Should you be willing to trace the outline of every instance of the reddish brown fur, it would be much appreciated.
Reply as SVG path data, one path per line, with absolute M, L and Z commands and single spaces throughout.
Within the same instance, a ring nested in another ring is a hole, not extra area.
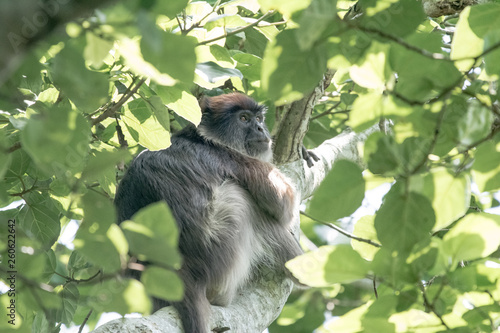
M 264 111 L 264 107 L 260 105 L 252 99 L 244 94 L 238 93 L 231 93 L 212 97 L 208 98 L 204 98 L 199 102 L 203 112 L 210 110 L 213 112 L 221 113 L 225 114 L 235 108 L 254 111 Z

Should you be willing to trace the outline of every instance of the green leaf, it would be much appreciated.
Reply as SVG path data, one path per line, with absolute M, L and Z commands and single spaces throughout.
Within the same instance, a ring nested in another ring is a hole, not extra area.
M 318 83 L 323 76 L 326 69 L 326 48 L 324 44 L 318 44 L 305 51 L 301 51 L 297 42 L 295 35 L 295 30 L 283 30 L 276 38 L 267 45 L 264 56 L 262 66 L 262 86 L 267 92 L 270 98 L 279 105 L 283 104 L 290 103 L 301 98 L 303 94 L 313 89 Z
M 457 127 L 457 137 L 453 138 L 463 146 L 467 146 L 475 143 L 486 137 L 490 131 L 494 118 L 494 117 L 490 109 L 484 106 L 478 100 L 470 100 L 466 108 L 459 119 L 456 125 Z
M 459 59 L 470 59 L 458 62 L 458 67 L 463 70 L 468 70 L 474 62 L 474 59 L 483 53 L 485 49 L 485 37 L 488 36 L 488 46 L 500 41 L 492 39 L 495 37 L 500 37 L 496 32 L 500 27 L 500 4 L 496 3 L 489 3 L 476 6 L 466 7 L 461 13 L 457 24 L 455 33 L 452 41 L 451 58 L 456 60 Z M 494 52 L 496 55 L 497 60 L 498 52 Z
M 50 248 L 58 238 L 61 231 L 61 227 L 58 214 L 54 211 L 41 203 L 35 203 L 37 204 L 24 205 L 20 213 L 20 226 L 25 233 L 30 237 L 40 242 L 43 248 Z
M 348 283 L 366 277 L 369 271 L 369 263 L 361 258 L 359 254 L 348 245 L 340 245 L 336 246 L 323 246 L 318 249 L 299 256 L 286 263 L 286 266 L 301 283 L 314 287 L 324 287 L 329 286 L 335 283 Z
M 97 223 L 87 223 L 85 220 L 80 226 L 73 242 L 77 250 L 88 258 L 88 260 L 98 266 L 105 273 L 114 273 L 120 271 L 122 267 L 121 258 L 125 258 L 128 250 L 126 240 L 120 228 L 115 224 L 111 225 L 106 231 L 99 228 Z
M 140 14 L 139 25 L 142 35 L 140 46 L 144 59 L 153 65 L 159 72 L 167 74 L 173 78 L 183 82 L 191 84 L 194 78 L 194 73 L 196 62 L 195 48 L 196 44 L 196 39 L 192 37 L 181 35 L 177 35 L 160 30 L 148 16 Z
M 5 182 L 11 182 L 18 181 L 20 177 L 22 177 L 26 172 L 32 161 L 30 157 L 24 149 L 19 149 L 9 154 L 11 157 L 11 162 L 6 171 L 5 176 Z
M 375 242 L 379 242 L 377 236 L 376 231 L 374 226 L 374 222 L 375 216 L 373 215 L 361 217 L 355 224 L 354 227 L 353 234 L 358 237 L 371 240 Z M 362 242 L 352 239 L 351 242 L 353 249 L 357 251 L 361 256 L 363 258 L 370 261 L 372 261 L 379 248 L 364 242 Z
M 433 209 L 429 200 L 420 194 L 412 192 L 404 193 L 397 182 L 385 197 L 384 201 L 375 218 L 375 227 L 378 238 L 381 242 L 383 247 L 401 253 L 408 253 L 414 245 L 420 241 L 430 237 L 430 233 L 435 225 L 435 217 Z
M 157 150 L 167 148 L 170 144 L 170 133 L 160 124 L 143 99 L 135 99 L 124 106 L 124 113 L 122 117 L 132 138 L 142 146 L 151 150 Z
M 65 176 L 67 170 L 74 174 L 81 171 L 88 153 L 88 145 L 90 138 L 90 127 L 86 119 L 77 111 L 59 106 L 50 109 L 42 108 L 42 113 L 32 115 L 21 134 L 21 140 L 23 147 L 42 170 L 53 173 L 60 177 Z
M 360 16 L 361 24 L 371 28 L 375 27 L 391 35 L 403 37 L 415 31 L 415 29 L 427 18 L 420 3 L 413 1 L 383 0 L 361 0 L 359 5 L 363 10 L 364 14 Z
M 336 0 L 312 0 L 310 4 L 300 15 L 298 22 L 300 28 L 296 30 L 297 43 L 302 51 L 310 49 L 320 38 L 325 29 L 337 18 L 336 7 Z
M 396 252 L 389 248 L 383 245 L 375 255 L 372 264 L 372 268 L 375 275 L 381 278 L 396 289 L 400 289 L 407 284 L 414 284 L 418 282 L 418 274 L 414 273 L 411 266 L 407 262 L 406 254 L 403 254 Z M 394 238 L 397 238 L 395 234 Z
M 0 179 L 4 179 L 3 178 L 10 166 L 10 164 L 12 160 L 12 154 L 7 153 L 7 149 L 9 148 L 9 145 L 4 132 L 0 132 Z
M 214 62 L 210 61 L 203 63 L 198 63 L 196 66 L 196 74 L 201 78 L 206 81 L 210 83 L 214 83 L 222 80 L 226 80 L 232 77 L 237 77 L 243 80 L 243 75 L 238 69 L 228 68 L 224 68 Z
M 464 174 L 456 175 L 444 168 L 431 169 L 430 173 L 415 175 L 410 178 L 410 191 L 416 192 L 425 196 L 431 203 L 436 216 L 436 223 L 433 230 L 439 230 L 446 227 L 453 222 L 466 213 L 469 207 L 471 196 L 471 185 L 470 178 Z
M 240 27 L 245 26 L 249 23 L 239 15 L 222 14 L 214 17 L 209 20 L 203 27 L 208 31 L 212 30 L 214 28 L 218 27 L 222 27 L 226 29 L 229 28 L 236 28 Z
M 159 123 L 163 126 L 164 129 L 170 132 L 170 114 L 167 107 L 164 105 L 160 97 L 158 96 L 152 96 L 146 100 L 147 104 L 148 107 L 157 119 Z
M 324 310 L 325 306 L 322 297 L 319 297 L 317 292 L 308 291 L 303 293 L 295 300 L 290 299 L 285 305 L 279 316 L 273 324 L 269 327 L 269 331 L 275 333 L 289 333 L 312 332 L 322 324 L 325 320 Z M 338 292 L 340 292 L 341 286 L 338 284 L 323 291 L 328 293 L 328 297 L 335 297 Z
M 88 298 L 88 304 L 94 311 L 101 312 L 117 312 L 123 315 L 135 312 L 145 314 L 149 314 L 151 310 L 151 303 L 143 285 L 138 281 L 134 279 L 119 279 L 115 280 L 106 280 L 101 283 L 94 285 Z
M 262 59 L 257 56 L 251 54 L 245 53 L 237 53 L 232 57 L 238 62 L 236 68 L 242 73 L 243 77 L 250 81 L 256 81 L 260 80 L 261 71 L 262 65 Z
M 86 44 L 83 55 L 86 61 L 93 67 L 98 68 L 102 66 L 104 59 L 108 56 L 110 51 L 113 46 L 113 42 L 111 41 L 100 38 L 90 31 L 86 33 Z
M 410 100 L 425 101 L 435 95 L 435 90 L 442 91 L 458 83 L 462 76 L 452 62 L 433 59 L 420 54 L 398 44 L 392 44 L 390 54 L 390 64 L 392 69 L 397 73 L 398 81 L 395 87 L 396 92 Z M 439 33 L 428 33 L 416 32 L 406 38 L 406 42 L 420 49 L 424 49 L 433 53 L 442 53 L 442 35 Z
M 364 156 L 367 158 L 369 170 L 374 174 L 380 174 L 389 176 L 398 174 L 400 170 L 400 163 L 399 148 L 395 142 L 393 137 L 379 132 L 376 132 L 369 136 L 364 145 Z
M 323 324 L 321 332 L 339 332 L 352 333 L 363 332 L 365 328 L 362 323 L 362 319 L 365 315 L 374 301 L 371 300 L 366 303 L 354 309 L 349 311 L 343 315 L 339 318 L 333 321 L 329 321 Z
M 273 9 L 277 10 L 286 16 L 290 16 L 294 12 L 307 8 L 312 0 L 258 0 L 261 6 L 261 11 L 266 12 Z
M 175 0 L 173 1 L 155 1 L 153 8 L 154 12 L 158 14 L 165 15 L 170 18 L 172 18 L 177 14 L 181 12 L 187 5 L 188 4 L 188 0 Z
M 51 74 L 55 85 L 72 101 L 73 101 L 78 108 L 85 112 L 89 112 L 94 111 L 107 102 L 109 85 L 107 75 L 103 73 L 91 71 L 86 68 L 84 59 L 81 52 L 71 44 L 67 44 L 53 59 Z
M 396 324 L 399 332 L 412 332 L 416 331 L 429 332 L 436 332 L 435 327 L 438 331 L 442 324 L 438 317 L 431 313 L 426 312 L 418 309 L 408 309 L 410 310 L 395 313 L 390 316 L 389 321 Z M 425 327 L 433 328 L 428 331 Z
M 389 118 L 406 117 L 416 110 L 391 95 L 385 96 L 379 93 L 371 92 L 361 95 L 354 101 L 348 122 L 348 123 L 356 132 L 360 132 L 370 127 L 380 121 L 382 117 Z
M 138 75 L 148 77 L 156 83 L 166 86 L 172 86 L 179 82 L 167 73 L 163 73 L 151 63 L 145 60 L 141 52 L 141 48 L 138 41 L 134 39 L 122 38 L 117 41 L 117 50 L 124 60 L 125 65 L 129 67 L 132 72 Z M 194 74 L 194 63 L 193 65 L 193 76 Z
M 57 321 L 63 323 L 68 326 L 70 325 L 73 320 L 78 304 L 80 294 L 75 282 L 70 282 L 65 284 L 63 289 L 61 293 L 62 307 L 58 310 L 57 315 Z
M 133 216 L 131 221 L 126 221 L 121 224 L 130 246 L 131 253 L 141 256 L 150 261 L 167 265 L 179 269 L 181 262 L 181 258 L 178 249 L 178 240 L 179 234 L 177 225 L 168 207 L 165 202 L 159 202 L 150 205 L 140 210 Z
M 201 110 L 198 102 L 196 98 L 186 89 L 180 86 L 169 87 L 157 86 L 156 91 L 161 98 L 164 104 L 165 104 L 177 114 L 197 126 L 201 120 Z
M 124 236 L 119 227 L 115 224 L 116 220 L 116 216 L 115 209 L 110 199 L 103 197 L 102 194 L 92 191 L 88 191 L 81 199 L 81 203 L 84 213 L 84 219 L 78 230 L 74 243 L 77 250 L 88 258 L 93 263 L 101 267 L 107 272 L 117 272 L 121 267 L 121 256 L 125 256 L 129 250 Z M 106 252 L 106 256 L 102 255 Z
M 497 29 L 486 34 L 484 38 L 484 51 L 488 53 L 484 56 L 485 68 L 486 73 L 492 76 L 496 75 L 497 79 L 500 75 L 500 66 L 497 60 L 500 56 L 500 51 L 498 45 L 500 42 L 500 29 Z
M 355 64 L 350 68 L 349 73 L 352 79 L 361 86 L 370 89 L 375 89 L 380 92 L 384 90 L 387 82 L 392 78 L 392 72 L 388 62 L 389 45 L 380 43 L 373 41 L 363 57 Z
M 467 215 L 458 222 L 443 238 L 445 251 L 448 253 L 452 260 L 452 269 L 461 261 L 470 260 L 484 257 L 495 251 L 500 245 L 500 220 L 500 216 L 484 213 L 473 213 Z
M 346 160 L 339 160 L 334 164 L 332 169 L 322 183 L 314 195 L 310 205 L 309 213 L 319 219 L 327 221 L 334 221 L 342 217 L 348 216 L 354 212 L 361 204 L 364 197 L 365 189 L 365 183 L 362 174 L 362 169 L 356 164 Z
M 89 159 L 82 173 L 81 179 L 90 179 L 94 180 L 106 173 L 109 169 L 114 170 L 118 163 L 127 162 L 129 161 L 131 157 L 129 152 L 123 149 L 110 151 L 108 150 L 94 151 L 89 155 Z
M 368 160 L 368 166 L 371 172 L 375 174 L 381 174 L 387 176 L 407 175 L 412 173 L 415 169 L 420 167 L 423 161 L 425 161 L 430 148 L 430 140 L 420 137 L 411 137 L 407 138 L 400 144 L 396 143 L 392 136 L 381 133 L 375 133 L 370 136 L 365 144 L 365 154 Z
M 500 189 L 500 142 L 487 141 L 478 147 L 474 155 L 475 159 L 473 166 L 473 172 L 474 180 L 481 192 L 488 191 L 494 191 Z
M 105 233 L 109 228 L 112 224 L 116 222 L 116 215 L 114 207 L 110 198 L 106 198 L 101 194 L 97 192 L 93 191 L 88 191 L 81 199 L 81 207 L 83 208 L 84 216 L 84 220 L 86 224 L 93 224 L 92 227 L 93 231 L 98 232 Z
M 150 266 L 141 274 L 141 281 L 144 285 L 147 293 L 152 296 L 171 301 L 178 301 L 182 300 L 184 293 L 184 288 L 183 283 L 179 276 L 175 272 L 156 266 Z
M 232 59 L 228 49 L 220 46 L 216 44 L 211 45 L 199 45 L 195 48 L 197 59 L 197 63 L 203 63 L 212 61 L 216 63 L 220 66 L 224 68 L 235 68 L 235 61 Z

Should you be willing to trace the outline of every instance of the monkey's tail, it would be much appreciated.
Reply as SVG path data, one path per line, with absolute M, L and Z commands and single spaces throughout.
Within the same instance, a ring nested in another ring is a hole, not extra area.
M 210 312 L 210 304 L 206 297 L 206 288 L 197 284 L 193 281 L 188 281 L 184 280 L 185 288 L 184 299 L 180 302 L 173 303 L 173 305 L 177 310 L 181 319 L 184 330 L 185 333 L 208 333 L 209 331 L 208 324 L 209 326 Z

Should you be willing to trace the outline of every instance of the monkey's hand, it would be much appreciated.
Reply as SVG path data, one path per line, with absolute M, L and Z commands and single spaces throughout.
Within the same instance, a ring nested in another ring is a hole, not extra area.
M 319 161 L 319 157 L 314 153 L 311 151 L 306 149 L 304 145 L 303 144 L 301 149 L 302 153 L 302 158 L 306 161 L 309 168 L 311 168 L 315 162 Z

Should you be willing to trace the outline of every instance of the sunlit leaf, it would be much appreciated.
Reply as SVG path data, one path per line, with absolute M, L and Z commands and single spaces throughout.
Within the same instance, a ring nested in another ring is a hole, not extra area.
M 55 85 L 63 91 L 66 96 L 74 102 L 77 107 L 86 112 L 94 111 L 106 102 L 108 97 L 108 83 L 107 76 L 103 73 L 92 71 L 86 68 L 82 54 L 78 49 L 70 44 L 65 46 L 62 51 L 57 54 L 53 61 L 52 74 Z
M 125 111 L 122 117 L 130 134 L 136 142 L 148 149 L 155 150 L 166 148 L 170 145 L 170 133 L 163 127 L 150 110 L 143 99 L 137 99 L 128 103 L 125 107 Z
M 500 216 L 484 213 L 475 213 L 467 215 L 456 224 L 444 237 L 444 248 L 451 258 L 454 265 L 463 260 L 470 260 L 486 256 L 490 254 L 500 246 L 500 237 L 497 236 L 500 234 Z
M 324 287 L 336 283 L 348 283 L 365 277 L 369 270 L 369 263 L 360 257 L 361 256 L 348 245 L 340 245 L 338 246 L 322 246 L 317 250 L 306 253 L 287 262 L 286 266 L 300 282 L 313 287 Z
M 475 161 L 473 167 L 473 172 L 474 180 L 481 192 L 488 191 L 493 191 L 500 188 L 500 143 L 490 142 L 485 142 L 478 147 L 475 154 Z
M 187 120 L 196 125 L 198 125 L 201 120 L 201 110 L 198 102 L 196 98 L 188 91 L 179 86 L 170 87 L 166 87 L 158 86 L 156 89 L 158 94 L 161 98 L 163 102 L 177 114 Z
M 353 234 L 358 237 L 376 242 L 378 242 L 377 235 L 374 225 L 374 220 L 375 216 L 371 215 L 362 217 L 357 221 L 354 227 Z M 370 244 L 360 241 L 351 238 L 351 244 L 354 250 L 356 250 L 364 259 L 372 261 L 374 257 L 378 250 L 378 248 Z
M 181 258 L 178 249 L 178 238 L 179 232 L 175 221 L 167 205 L 163 202 L 159 202 L 148 206 L 140 210 L 133 216 L 131 221 L 126 221 L 121 224 L 130 246 L 130 251 L 134 254 L 153 262 L 165 264 L 176 268 L 180 268 Z M 148 247 L 143 245 L 148 243 Z
M 301 51 L 296 39 L 294 30 L 285 30 L 278 35 L 275 40 L 270 42 L 266 49 L 262 65 L 262 83 L 263 87 L 267 92 L 270 98 L 278 104 L 285 104 L 301 98 L 303 93 L 312 90 L 322 77 L 326 69 L 326 48 L 324 44 L 318 44 L 306 51 Z
M 416 175 L 411 177 L 411 190 L 419 193 L 428 198 L 432 205 L 436 216 L 436 223 L 433 230 L 438 230 L 447 226 L 465 214 L 469 207 L 471 195 L 470 182 L 470 178 L 463 174 L 459 175 L 455 175 L 444 168 L 437 168 L 426 174 Z

